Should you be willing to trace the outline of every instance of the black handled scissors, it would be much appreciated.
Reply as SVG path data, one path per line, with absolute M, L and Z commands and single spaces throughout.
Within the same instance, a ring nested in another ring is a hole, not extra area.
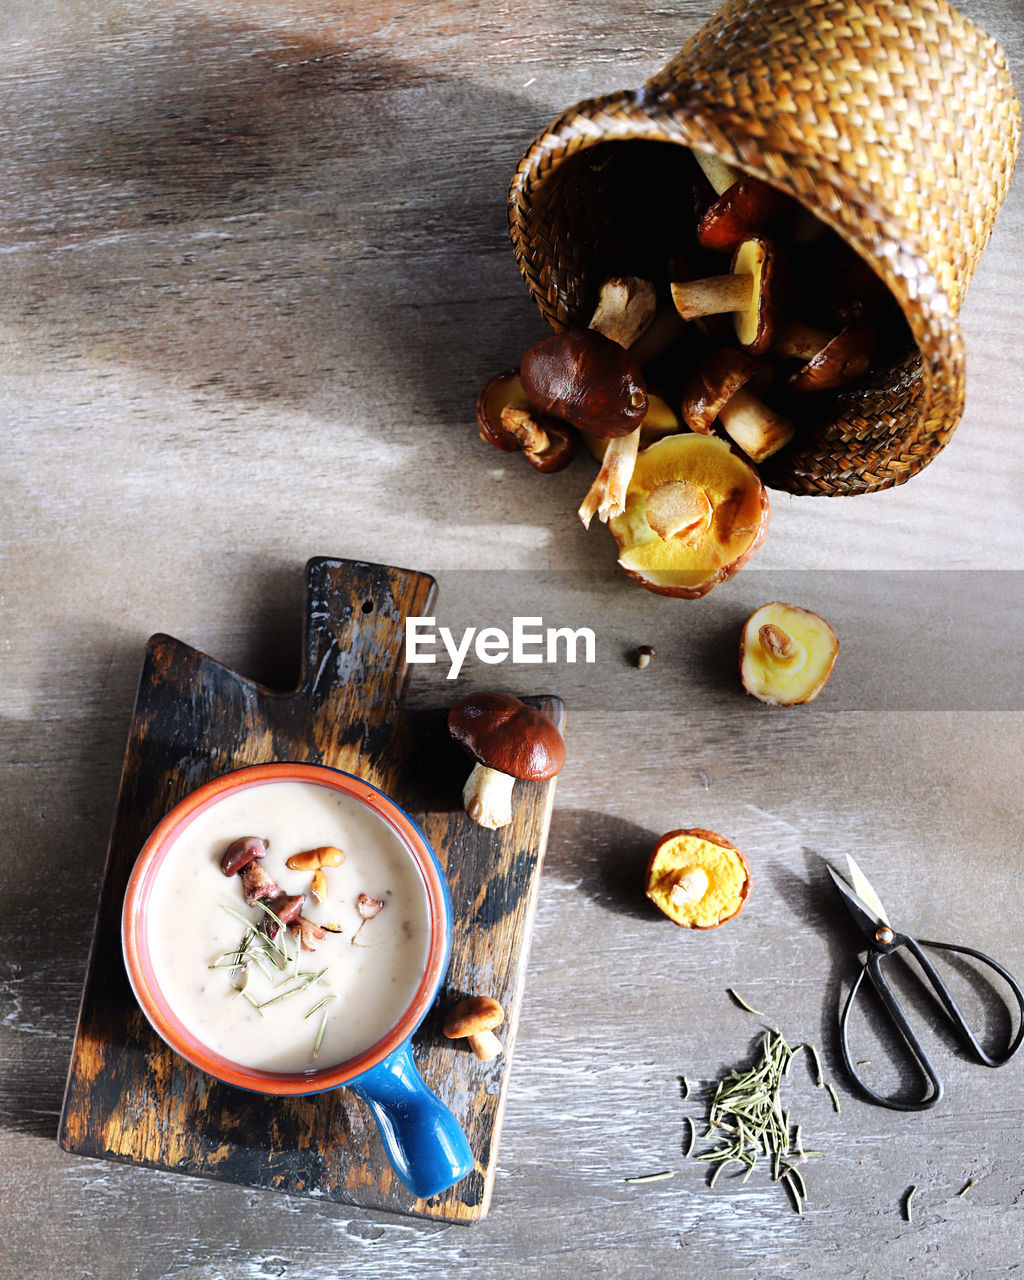
M 949 1016 L 961 1040 L 974 1060 L 991 1067 L 1001 1066 L 1015 1054 L 1024 1039 L 1024 992 L 1014 978 L 995 960 L 969 947 L 915 939 L 892 928 L 876 893 L 852 857 L 848 856 L 852 884 L 843 879 L 832 867 L 827 868 L 843 900 L 868 942 L 868 955 L 847 999 L 840 1018 L 840 1045 L 845 1066 L 864 1093 L 874 1102 L 896 1110 L 909 1111 L 925 1110 L 935 1105 L 943 1095 L 943 1084 L 883 973 L 883 961 L 898 951 L 905 951 L 914 957 L 921 969 L 937 1005 Z M 872 1090 L 858 1074 L 849 1049 L 848 1024 L 851 1011 L 865 974 L 877 992 L 888 1014 L 929 1083 L 929 1089 L 921 1099 L 909 1101 L 885 1097 Z M 961 954 L 971 957 L 999 975 L 1009 987 L 1018 1002 L 1021 1019 L 1016 1035 L 1005 1050 L 997 1057 L 991 1056 L 982 1048 L 949 990 L 922 948 Z

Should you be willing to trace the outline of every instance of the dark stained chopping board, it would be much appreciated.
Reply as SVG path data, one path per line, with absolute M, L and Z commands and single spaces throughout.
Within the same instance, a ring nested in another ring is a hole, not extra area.
M 419 572 L 320 557 L 307 563 L 304 656 L 298 690 L 283 694 L 256 685 L 169 636 L 154 636 L 148 644 L 131 726 L 58 1139 L 67 1151 L 378 1209 L 454 1221 L 473 1221 L 487 1213 L 539 882 L 555 783 L 517 783 L 514 821 L 497 833 L 471 823 L 461 809 L 461 790 L 472 763 L 448 741 L 444 709 L 407 718 L 402 713 L 408 673 L 403 654 L 405 617 L 429 614 L 436 591 L 434 580 Z M 291 1099 L 264 1098 L 222 1084 L 198 1071 L 162 1044 L 133 1000 L 121 957 L 120 916 L 125 887 L 137 854 L 156 823 L 190 790 L 223 772 L 274 759 L 299 759 L 345 769 L 386 790 L 418 819 L 447 873 L 455 912 L 452 964 L 433 1010 L 413 1040 L 415 1056 L 426 1082 L 451 1109 L 466 1131 L 477 1162 L 473 1174 L 429 1202 L 415 1199 L 392 1174 L 372 1120 L 360 1101 L 346 1089 Z M 464 994 L 492 993 L 507 1011 L 503 1056 L 486 1065 L 439 1033 L 443 1012 Z M 562 723 L 564 710 L 557 698 L 530 699 Z

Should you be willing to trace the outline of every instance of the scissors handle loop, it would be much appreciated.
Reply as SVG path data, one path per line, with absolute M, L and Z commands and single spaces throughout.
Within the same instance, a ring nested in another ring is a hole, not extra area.
M 913 1111 L 928 1109 L 936 1104 L 944 1094 L 942 1082 L 883 973 L 881 960 L 901 947 L 916 958 L 935 995 L 976 1060 L 989 1067 L 998 1067 L 1010 1059 L 1024 1040 L 1024 991 L 1013 977 L 997 962 L 972 948 L 923 940 L 919 943 L 906 935 L 894 934 L 883 953 L 871 951 L 846 1001 L 840 1019 L 840 1045 L 845 1066 L 862 1091 L 873 1101 L 894 1110 Z M 857 1072 L 849 1047 L 848 1024 L 853 1005 L 865 973 L 930 1087 L 920 1099 L 910 1101 L 882 1096 L 870 1088 Z M 1020 1022 L 1016 1035 L 1004 1052 L 997 1056 L 990 1055 L 981 1046 L 948 988 L 924 951 L 923 947 L 967 955 L 993 970 L 1006 982 L 1018 1003 Z
M 995 1068 L 1005 1064 L 1017 1051 L 1024 1040 L 1024 990 L 1008 971 L 992 958 L 974 949 L 961 945 L 922 940 L 918 944 L 908 938 L 908 946 L 926 973 L 932 986 L 947 1012 L 970 1047 L 975 1058 L 984 1065 Z M 926 956 L 920 951 L 920 947 L 927 947 L 933 950 L 953 952 L 969 956 L 998 974 L 1011 990 L 1017 1002 L 1020 1020 L 1016 1035 L 1001 1054 L 993 1056 L 983 1049 L 946 986 Z
M 881 969 L 880 956 L 872 951 L 861 969 L 845 1003 L 840 1019 L 840 1047 L 846 1069 L 865 1095 L 874 1102 L 894 1110 L 905 1111 L 926 1110 L 938 1103 L 943 1095 L 943 1084 Z M 852 1009 L 865 974 L 869 978 L 895 1027 L 899 1030 L 912 1056 L 930 1086 L 920 1099 L 909 1100 L 881 1095 L 871 1088 L 857 1071 L 849 1046 L 848 1025 Z M 910 940 L 900 935 L 894 935 L 890 950 Z

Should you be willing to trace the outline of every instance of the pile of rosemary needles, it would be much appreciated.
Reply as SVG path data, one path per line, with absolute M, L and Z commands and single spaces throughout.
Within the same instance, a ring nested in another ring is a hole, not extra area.
M 782 1084 L 796 1055 L 805 1050 L 814 1065 L 817 1087 L 829 1090 L 835 1112 L 839 1112 L 839 1100 L 833 1085 L 824 1081 L 820 1059 L 813 1045 L 803 1044 L 791 1048 L 778 1028 L 765 1032 L 758 1059 L 746 1070 L 733 1070 L 719 1080 L 711 1098 L 707 1129 L 703 1137 L 718 1139 L 716 1146 L 697 1155 L 697 1159 L 715 1165 L 709 1184 L 712 1188 L 723 1170 L 731 1164 L 743 1169 L 743 1183 L 762 1159 L 767 1163 L 773 1180 L 784 1182 L 797 1212 L 802 1213 L 808 1191 L 798 1165 L 811 1156 L 823 1156 L 823 1152 L 803 1149 L 799 1124 L 793 1125 L 789 1111 L 782 1107 Z M 687 1154 L 692 1156 L 697 1139 L 696 1126 L 689 1116 L 690 1140 Z M 761 1016 L 734 993 L 730 992 L 740 1005 L 752 1013 Z

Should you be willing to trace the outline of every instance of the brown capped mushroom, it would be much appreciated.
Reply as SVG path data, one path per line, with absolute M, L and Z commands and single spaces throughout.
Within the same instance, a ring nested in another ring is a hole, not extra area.
M 626 348 L 631 347 L 650 326 L 656 315 L 656 293 L 653 284 L 635 277 L 613 277 L 604 282 L 600 291 L 598 304 L 590 323 L 590 329 Z M 650 403 L 648 398 L 644 416 L 629 434 L 612 438 L 603 455 L 601 468 L 578 510 L 581 521 L 587 529 L 595 513 L 604 522 L 622 511 L 626 491 L 635 465 L 642 429 Z
M 742 241 L 765 230 L 786 213 L 794 203 L 790 197 L 760 179 L 747 175 L 740 177 L 719 196 L 718 200 L 707 209 L 697 227 L 697 240 L 703 247 L 718 252 L 733 253 Z
M 520 371 L 521 384 L 531 405 L 542 414 L 559 418 L 586 433 L 609 438 L 630 434 L 641 422 L 647 410 L 647 391 L 642 373 L 619 344 L 594 330 L 573 329 L 536 342 L 523 356 Z
M 490 996 L 477 996 L 464 999 L 449 1012 L 442 1026 L 443 1034 L 450 1039 L 467 1038 L 477 1058 L 488 1062 L 501 1054 L 502 1045 L 492 1030 L 504 1022 L 504 1013 L 500 1004 Z
M 805 364 L 788 378 L 788 385 L 792 390 L 804 393 L 837 389 L 859 377 L 869 369 L 877 338 L 873 328 L 865 323 L 852 322 L 837 334 L 794 322 L 784 327 L 779 334 L 774 347 L 779 354 L 805 360 Z
M 745 353 L 731 348 L 721 348 L 706 359 L 684 387 L 681 402 L 682 417 L 692 431 L 705 435 L 710 434 L 716 418 L 720 421 L 724 430 L 753 462 L 761 462 L 786 445 L 794 436 L 794 426 L 747 390 L 746 386 L 758 371 L 758 362 Z
M 517 371 L 509 371 L 490 380 L 479 393 L 477 404 L 477 423 L 481 438 L 502 451 L 520 451 L 534 469 L 546 474 L 561 470 L 572 460 L 576 452 L 577 436 L 567 424 L 535 413 L 526 395 Z
M 735 252 L 730 273 L 697 280 L 671 283 L 671 293 L 676 309 L 685 321 L 713 315 L 732 313 L 738 341 L 753 354 L 763 354 L 771 348 L 781 306 L 781 266 L 776 248 L 769 240 L 757 236 L 743 240 Z
M 448 713 L 448 726 L 451 736 L 475 757 L 476 763 L 464 788 L 463 797 L 466 812 L 472 820 L 489 829 L 496 829 L 512 821 L 511 797 L 515 779 L 548 780 L 560 772 L 565 762 L 565 744 L 557 727 L 547 715 L 513 696 L 498 692 L 484 692 L 467 696 L 455 703 Z

